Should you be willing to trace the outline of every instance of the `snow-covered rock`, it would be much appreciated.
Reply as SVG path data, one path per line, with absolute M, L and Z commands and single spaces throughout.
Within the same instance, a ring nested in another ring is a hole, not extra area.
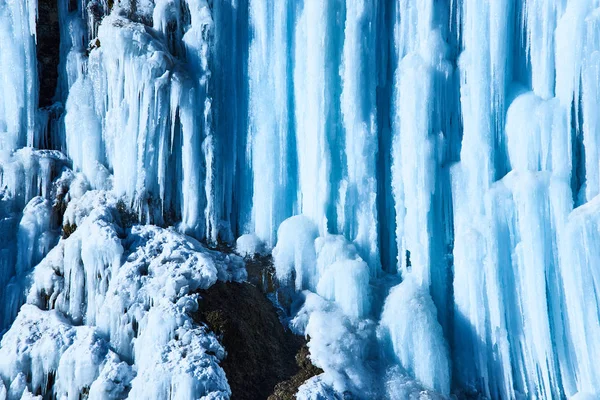
M 125 227 L 133 216 L 112 193 L 101 191 L 89 191 L 81 197 L 70 202 L 64 215 L 64 224 L 76 228 L 67 238 L 63 238 L 33 270 L 27 301 L 0 345 L 0 352 L 5 352 L 1 372 L 2 379 L 12 394 L 13 381 L 21 374 L 34 377 L 25 385 L 33 394 L 51 392 L 58 397 L 77 398 L 83 393 L 89 393 L 90 398 L 137 398 L 141 399 L 202 397 L 229 398 L 230 392 L 225 375 L 218 363 L 225 355 L 224 349 L 206 327 L 198 325 L 190 316 L 201 300 L 195 292 L 210 287 L 217 279 L 243 281 L 246 277 L 243 260 L 235 255 L 227 255 L 206 249 L 200 243 L 173 230 L 150 226 Z
M 244 234 L 237 239 L 236 242 L 235 252 L 241 256 L 246 257 L 253 257 L 256 255 L 264 255 L 266 252 L 265 245 L 256 235 L 252 234 Z

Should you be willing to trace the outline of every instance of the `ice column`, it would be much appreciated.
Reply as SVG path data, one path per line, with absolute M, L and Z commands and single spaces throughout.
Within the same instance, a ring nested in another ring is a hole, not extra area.
M 321 233 L 326 232 L 333 217 L 330 207 L 333 200 L 332 188 L 335 185 L 332 150 L 336 148 L 329 142 L 336 137 L 337 127 L 335 118 L 336 106 L 334 97 L 339 84 L 338 58 L 336 42 L 339 38 L 338 22 L 336 13 L 341 4 L 338 0 L 327 2 L 316 0 L 306 0 L 296 23 L 295 32 L 294 75 L 294 92 L 299 178 L 299 201 L 300 211 L 316 223 Z
M 600 319 L 597 312 L 600 307 L 600 302 L 597 295 L 599 288 L 600 280 L 596 263 L 599 257 L 597 244 L 599 239 L 599 233 L 600 198 L 596 197 L 589 203 L 578 208 L 570 215 L 561 244 L 561 262 L 563 282 L 568 313 L 567 318 L 572 347 L 574 354 L 574 363 L 571 372 L 576 379 L 576 391 L 597 396 L 600 392 L 600 377 L 594 361 L 600 356 Z
M 436 236 L 443 231 L 436 228 L 441 222 L 434 219 L 436 204 L 433 197 L 437 184 L 443 135 L 436 117 L 437 112 L 436 97 L 442 96 L 440 90 L 451 75 L 452 69 L 445 57 L 447 51 L 440 25 L 435 27 L 435 15 L 432 0 L 418 4 L 403 0 L 399 5 L 399 17 L 396 28 L 396 44 L 400 59 L 395 78 L 395 106 L 394 133 L 392 153 L 392 169 L 393 189 L 396 211 L 396 229 L 399 265 L 403 275 L 412 271 L 417 281 L 426 286 L 430 284 L 432 269 L 443 269 L 441 262 L 445 249 L 435 246 Z M 443 291 L 436 286 L 434 292 Z
M 466 0 L 461 4 L 460 17 L 463 51 L 460 57 L 462 119 L 464 127 L 460 161 L 452 170 L 452 186 L 454 213 L 454 295 L 455 379 L 464 387 L 476 387 L 490 397 L 490 387 L 495 387 L 488 368 L 492 360 L 483 338 L 487 338 L 486 280 L 484 270 L 481 266 L 485 264 L 487 230 L 489 226 L 485 214 L 483 197 L 503 165 L 501 131 L 503 125 L 504 103 L 506 83 L 510 76 L 507 66 L 510 62 L 509 52 L 513 7 L 510 1 L 483 2 L 476 0 Z
M 37 9 L 37 1 L 27 0 L 1 0 L 0 5 L 0 92 L 3 96 L 0 106 L 0 150 L 14 150 L 26 145 L 31 145 L 35 144 L 36 118 L 38 95 L 37 66 L 35 44 Z
M 248 139 L 251 153 L 253 177 L 252 222 L 255 234 L 271 248 L 275 245 L 277 228 L 282 221 L 291 215 L 296 195 L 294 190 L 295 170 L 291 160 L 295 155 L 295 141 L 290 112 L 291 90 L 291 63 L 290 56 L 293 1 L 253 0 L 250 5 L 251 28 L 253 35 L 250 49 L 249 70 L 250 97 L 249 102 L 249 135 Z
M 346 1 L 346 22 L 340 74 L 342 79 L 341 110 L 344 130 L 346 170 L 341 182 L 337 217 L 338 231 L 355 242 L 362 257 L 369 265 L 372 275 L 376 275 L 380 269 L 376 196 L 377 192 L 376 171 L 377 143 L 376 109 L 376 73 L 375 40 L 377 3 L 372 0 Z

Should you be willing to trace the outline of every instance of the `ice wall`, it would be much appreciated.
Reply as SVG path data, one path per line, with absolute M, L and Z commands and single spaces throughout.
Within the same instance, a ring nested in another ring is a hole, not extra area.
M 365 243 L 377 245 L 379 259 L 391 259 L 380 254 L 386 232 L 395 231 L 397 268 L 403 278 L 429 289 L 445 337 L 449 340 L 454 390 L 479 393 L 492 398 L 552 398 L 597 392 L 580 348 L 592 354 L 596 346 L 591 323 L 598 324 L 596 295 L 581 294 L 592 289 L 573 275 L 592 283 L 594 252 L 583 250 L 595 227 L 592 216 L 577 218 L 597 194 L 596 120 L 598 75 L 596 61 L 598 4 L 593 1 L 517 1 L 467 2 L 331 2 L 326 5 L 305 1 L 296 6 L 295 53 L 286 59 L 294 64 L 293 93 L 296 123 L 288 125 L 287 137 L 295 137 L 299 172 L 297 194 L 290 191 L 282 197 L 297 203 L 297 211 L 312 220 L 321 235 L 340 233 L 352 242 L 373 272 L 379 265 Z M 319 291 L 329 280 L 304 262 L 305 258 L 289 259 L 300 273 L 315 277 L 318 288 L 296 282 L 296 289 L 310 289 L 331 300 L 332 289 Z M 279 92 L 273 85 L 266 91 L 253 81 L 272 70 L 268 64 L 250 64 L 250 75 L 263 104 Z M 393 36 L 384 58 L 377 58 L 382 50 L 369 41 L 391 31 L 379 12 L 392 14 Z M 386 101 L 373 101 L 372 93 L 389 95 L 391 107 L 384 126 L 377 125 L 376 106 L 385 107 Z M 399 340 L 396 352 L 401 366 L 415 374 L 409 346 L 404 353 Z M 262 10 L 263 25 L 254 28 L 257 33 L 280 20 L 269 8 Z M 265 182 L 271 175 L 260 173 L 253 180 L 279 189 L 278 179 Z M 371 193 L 388 208 L 371 208 L 365 193 Z M 357 224 L 370 220 L 365 231 L 374 233 L 364 242 Z M 298 247 L 299 241 L 288 254 L 312 254 L 312 247 Z M 278 260 L 290 235 L 280 236 L 276 249 Z M 335 274 L 340 281 L 355 274 L 350 267 Z M 273 37 L 254 38 L 252 46 L 272 43 Z M 380 180 L 374 187 L 365 179 L 353 189 L 361 175 Z M 381 187 L 387 176 L 381 169 L 390 171 L 391 191 Z M 409 306 L 397 304 L 393 312 L 398 318 Z M 375 292 L 383 291 L 374 274 L 370 280 Z M 392 70 L 393 80 L 370 81 L 371 75 L 389 77 Z M 389 314 L 396 297 L 391 294 L 385 308 Z M 370 129 L 374 129 L 378 141 L 370 142 Z M 564 245 L 571 238 L 585 245 Z M 420 381 L 436 386 L 422 373 Z M 396 266 L 383 265 L 385 271 L 394 271 Z M 588 309 L 590 321 L 580 313 Z M 263 115 L 251 111 L 251 119 Z M 374 165 L 369 156 L 376 150 Z M 266 194 L 262 189 L 253 201 Z
M 214 6 L 205 1 L 165 1 L 141 6 L 136 2 L 116 2 L 112 8 L 103 3 L 80 4 L 76 10 L 61 8 L 63 31 L 59 92 L 66 104 L 63 129 L 64 150 L 73 160 L 75 170 L 84 172 L 95 189 L 112 188 L 115 192 L 126 196 L 143 221 L 164 224 L 180 223 L 180 230 L 201 239 L 233 241 L 232 228 L 238 221 L 233 215 L 238 205 L 232 198 L 233 188 L 238 186 L 235 143 L 246 137 L 241 108 L 244 91 L 234 79 L 243 73 L 243 47 L 240 53 L 232 43 L 242 42 L 245 36 L 241 28 L 233 30 L 245 13 L 243 4 L 220 2 Z M 233 49 L 229 57 L 215 49 Z M 241 94 L 229 98 L 237 89 Z
M 25 289 L 27 273 L 48 253 L 58 240 L 60 221 L 59 211 L 65 196 L 65 186 L 72 178 L 68 168 L 69 162 L 64 155 L 56 151 L 36 150 L 29 148 L 23 148 L 2 158 L 0 164 L 0 184 L 2 188 L 0 198 L 0 255 L 0 300 L 3 304 L 0 308 L 0 331 L 6 329 L 14 319 L 24 299 L 23 293 Z
M 43 276 L 26 279 L 31 268 L 53 265 L 75 284 L 100 271 L 100 282 L 66 296 L 52 287 L 57 307 L 75 322 L 95 324 L 115 342 L 123 359 L 132 360 L 137 350 L 128 345 L 130 327 L 104 327 L 99 307 L 105 300 L 108 273 L 122 264 L 121 232 L 99 229 L 99 243 L 61 242 L 44 258 L 57 241 L 61 198 L 81 196 L 88 187 L 118 197 L 140 222 L 168 226 L 213 244 L 238 241 L 240 255 L 272 251 L 277 273 L 298 331 L 311 335 L 315 358 L 326 372 L 303 387 L 301 394 L 353 392 L 391 397 L 423 387 L 446 394 L 478 394 L 491 398 L 557 398 L 600 394 L 594 362 L 600 355 L 597 239 L 600 185 L 598 141 L 600 6 L 597 0 L 330 0 L 144 0 L 59 2 L 61 48 L 56 105 L 37 111 L 35 0 L 0 0 L 0 156 L 0 299 L 7 308 L 0 315 L 0 330 L 9 327 L 23 301 L 23 287 L 52 289 Z M 411 341 L 402 320 L 410 321 L 423 332 L 424 341 Z M 4 383 L 8 392 L 22 391 L 23 376 Z M 76 260 L 81 249 L 81 261 L 93 271 L 86 277 Z M 322 332 L 329 318 L 336 327 L 334 336 Z M 67 155 L 29 149 L 46 145 Z M 335 348 L 336 359 L 324 356 L 326 348 Z M 76 171 L 57 178 L 68 164 Z M 349 344 L 339 338 L 352 335 Z

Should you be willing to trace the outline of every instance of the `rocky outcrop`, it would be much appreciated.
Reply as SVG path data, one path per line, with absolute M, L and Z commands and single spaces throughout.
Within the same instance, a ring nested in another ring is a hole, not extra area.
M 313 365 L 310 359 L 310 355 L 308 347 L 305 345 L 300 349 L 295 358 L 299 371 L 289 379 L 279 383 L 275 386 L 273 394 L 269 396 L 268 400 L 291 400 L 296 398 L 296 394 L 300 386 L 309 379 L 324 372 L 323 370 Z
M 219 282 L 208 289 L 199 292 L 202 298 L 199 302 L 199 310 L 194 316 L 196 321 L 205 323 L 216 334 L 228 353 L 221 365 L 225 372 L 232 391 L 232 398 L 238 400 L 270 399 L 274 400 L 294 398 L 298 388 L 306 379 L 321 372 L 310 363 L 304 338 L 294 335 L 281 324 L 275 307 L 256 286 L 248 283 L 229 283 Z
M 52 105 L 57 85 L 60 48 L 60 33 L 58 13 L 58 1 L 40 1 L 38 5 L 37 36 L 37 52 L 39 83 L 39 107 L 47 107 Z

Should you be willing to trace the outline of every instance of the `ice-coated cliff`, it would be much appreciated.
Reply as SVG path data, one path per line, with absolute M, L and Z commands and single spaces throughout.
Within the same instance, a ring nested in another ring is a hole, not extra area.
M 0 400 L 27 398 L 229 398 L 232 394 L 220 363 L 227 353 L 214 334 L 190 317 L 201 301 L 196 292 L 222 280 L 245 280 L 242 258 L 207 249 L 233 243 L 242 257 L 272 257 L 283 324 L 307 338 L 313 364 L 324 372 L 304 383 L 297 395 L 302 399 L 479 397 L 494 399 L 600 398 L 600 174 L 600 0 L 51 0 L 38 7 L 38 0 L 0 0 Z M 56 66 L 44 53 L 58 52 Z

